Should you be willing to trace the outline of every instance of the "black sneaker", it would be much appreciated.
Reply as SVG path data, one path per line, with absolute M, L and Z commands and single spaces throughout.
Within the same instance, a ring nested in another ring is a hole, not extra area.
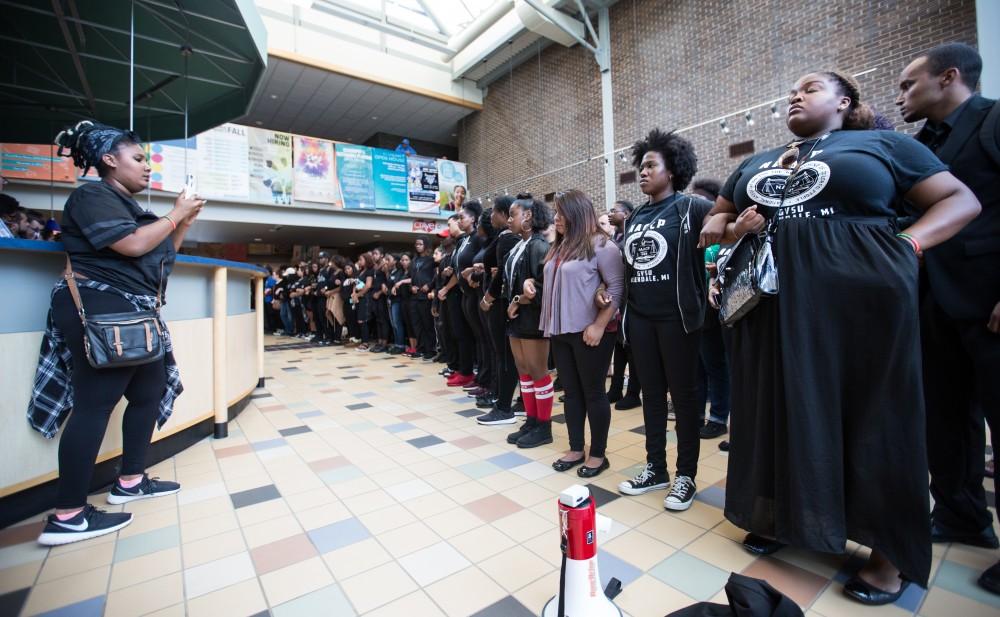
M 117 480 L 107 498 L 109 504 L 117 505 L 136 500 L 173 494 L 179 492 L 180 484 L 155 478 L 149 478 L 145 473 L 139 484 L 131 488 L 123 488 Z
M 517 448 L 532 448 L 547 444 L 553 443 L 553 439 L 551 429 L 551 421 L 536 421 L 535 427 L 520 436 L 516 442 Z
M 432 353 L 427 353 L 429 354 L 424 354 L 422 357 L 422 361 L 427 362 L 433 362 L 436 356 Z
M 491 395 L 486 395 L 481 397 L 477 397 L 476 402 L 476 408 L 486 409 L 490 408 L 494 406 L 496 402 L 496 398 Z
M 728 431 L 727 426 L 723 423 L 712 421 L 708 421 L 700 430 L 700 435 L 701 439 L 711 439 L 719 437 L 727 433 Z
M 510 444 L 516 444 L 521 437 L 531 431 L 537 424 L 537 419 L 535 418 L 528 417 L 518 430 L 508 435 L 506 441 Z M 515 411 L 515 416 L 517 415 Z
M 403 353 L 405 349 L 404 347 L 400 346 L 394 346 L 396 345 L 389 347 L 389 353 L 392 355 L 399 355 Z
M 641 406 L 641 401 L 639 397 L 631 394 L 628 394 L 615 403 L 615 410 L 627 410 L 636 408 Z
M 652 464 L 647 463 L 644 469 L 632 479 L 621 482 L 618 486 L 619 492 L 628 495 L 637 496 L 655 490 L 665 489 L 670 486 L 669 475 L 664 472 L 655 472 L 652 467 Z
M 513 424 L 516 423 L 516 418 L 512 412 L 505 412 L 495 408 L 493 408 L 490 412 L 476 418 L 477 423 L 488 426 L 497 425 Z
M 37 541 L 42 545 L 51 546 L 56 546 L 89 539 L 114 532 L 129 525 L 132 521 L 132 513 L 108 513 L 91 505 L 87 504 L 82 511 L 72 518 L 61 522 L 54 514 L 48 516 L 47 522 Z
M 524 407 L 522 399 L 517 398 L 512 406 L 512 411 L 515 416 L 526 416 L 526 411 Z
M 693 479 L 687 476 L 681 475 L 677 475 L 674 480 L 667 496 L 664 500 L 664 507 L 669 510 L 676 511 L 683 511 L 689 509 L 692 503 L 698 490 Z

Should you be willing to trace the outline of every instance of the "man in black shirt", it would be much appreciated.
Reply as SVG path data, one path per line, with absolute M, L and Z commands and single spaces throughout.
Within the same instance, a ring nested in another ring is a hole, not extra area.
M 933 498 L 932 539 L 937 542 L 958 542 L 989 548 L 1000 547 L 987 506 L 984 486 L 984 418 L 990 426 L 994 453 L 1000 444 L 1000 295 L 1000 167 L 1000 104 L 973 93 L 983 65 L 976 50 L 961 43 L 938 46 L 912 61 L 901 73 L 897 102 L 907 123 L 927 119 L 917 138 L 950 166 L 952 173 L 973 191 L 983 207 L 979 216 L 954 237 L 924 254 L 923 301 L 921 316 L 925 399 L 928 425 L 928 454 Z M 1000 595 L 1000 561 L 984 573 L 978 583 L 988 590 Z
M 434 280 L 436 276 L 436 266 L 432 254 L 433 249 L 430 240 L 425 236 L 418 236 L 414 243 L 414 257 L 411 267 L 411 288 L 412 298 L 409 304 L 411 312 L 411 319 L 418 343 L 416 350 L 412 357 L 420 356 L 433 358 L 435 354 L 435 335 L 433 318 L 431 314 L 431 300 L 429 295 L 434 289 Z

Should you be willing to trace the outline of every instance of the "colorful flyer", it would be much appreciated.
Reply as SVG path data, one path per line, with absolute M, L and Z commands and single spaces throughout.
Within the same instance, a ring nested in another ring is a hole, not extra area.
M 197 141 L 198 165 L 196 173 L 197 179 L 197 194 L 209 198 L 218 198 L 238 200 L 245 200 L 249 198 L 249 154 L 248 127 L 232 124 L 223 124 L 199 135 Z
M 384 149 L 372 148 L 372 161 L 376 208 L 382 210 L 408 211 L 407 177 L 407 165 L 406 156 L 402 153 Z
M 291 205 L 293 176 L 292 162 L 292 134 L 261 129 L 249 128 L 249 155 L 250 197 L 251 201 L 282 205 Z
M 439 187 L 437 163 L 436 159 L 417 156 L 407 156 L 408 168 L 408 191 L 409 211 L 423 213 L 439 213 Z
M 454 198 L 454 194 L 456 186 L 461 186 L 466 189 L 466 193 L 468 193 L 468 184 L 467 167 L 465 163 L 444 159 L 437 159 L 438 174 L 440 189 L 440 205 L 443 210 L 452 210 L 450 205 Z
M 337 163 L 337 176 L 345 209 L 360 209 L 371 210 L 375 209 L 375 193 L 372 168 L 372 158 L 371 149 L 365 146 L 342 143 L 336 143 L 335 147 Z
M 336 164 L 334 143 L 330 141 L 295 135 L 293 139 L 293 198 L 297 200 L 328 204 L 338 208 L 343 207 L 343 204 L 336 176 Z

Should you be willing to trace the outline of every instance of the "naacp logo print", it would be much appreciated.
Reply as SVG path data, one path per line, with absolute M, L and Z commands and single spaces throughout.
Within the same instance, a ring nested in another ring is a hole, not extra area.
M 787 207 L 805 202 L 813 198 L 825 188 L 830 178 L 830 167 L 822 161 L 810 161 L 802 165 L 794 180 L 792 185 L 788 188 L 783 206 Z M 772 207 L 779 207 L 788 177 L 792 174 L 791 170 L 782 168 L 771 168 L 757 174 L 748 182 L 746 190 L 749 197 L 756 203 Z
M 650 230 L 643 232 L 633 232 L 626 240 L 626 258 L 630 266 L 639 271 L 651 270 L 661 263 L 666 256 L 668 251 L 666 239 L 657 231 Z

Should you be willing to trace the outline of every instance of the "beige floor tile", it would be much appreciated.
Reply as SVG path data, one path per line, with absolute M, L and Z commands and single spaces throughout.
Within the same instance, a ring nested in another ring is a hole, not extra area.
M 687 511 L 675 513 L 681 519 L 705 529 L 711 529 L 720 523 L 724 519 L 723 510 L 699 501 L 694 501 L 692 505 Z
M 441 538 L 422 522 L 417 521 L 397 529 L 380 534 L 378 538 L 379 542 L 397 559 L 405 555 L 439 542 Z
M 823 592 L 810 608 L 826 617 L 902 617 L 911 613 L 894 605 L 880 606 L 866 606 L 848 598 L 843 593 L 843 585 L 834 582 Z M 921 613 L 927 617 L 954 617 L 958 615 L 965 617 L 973 617 L 969 615 L 955 611 L 953 604 L 947 613 L 927 614 L 922 609 Z M 925 608 L 927 603 L 925 599 Z
M 536 554 L 554 566 L 559 566 L 562 558 L 562 552 L 560 546 L 560 536 L 550 531 L 547 531 L 533 538 L 527 540 L 520 543 L 520 545 Z M 604 549 L 604 536 L 602 533 L 598 540 L 600 548 Z
M 220 496 L 190 504 L 182 505 L 179 508 L 179 514 L 181 523 L 188 523 L 199 519 L 217 516 L 234 510 L 231 499 L 227 496 Z
M 43 564 L 42 560 L 29 563 L 0 570 L 0 595 L 16 590 L 25 588 L 34 584 Z
M 478 567 L 509 592 L 513 592 L 548 574 L 554 569 L 553 565 L 530 551 L 520 546 L 516 546 L 479 563 Z
M 199 540 L 240 528 L 234 511 L 228 511 L 204 518 L 199 518 L 195 520 L 181 523 L 181 540 L 183 543 Z
M 418 519 L 401 505 L 394 502 L 394 504 L 376 511 L 370 512 L 357 517 L 371 532 L 377 536 L 385 532 L 393 530 L 413 522 Z
M 365 617 L 398 617 L 404 615 L 416 617 L 444 617 L 445 613 L 422 591 L 416 591 L 366 614 Z
M 452 487 L 468 482 L 468 476 L 461 472 L 449 467 L 445 470 L 437 472 L 423 478 L 427 482 L 436 488 L 443 491 Z
M 552 508 L 555 508 L 555 503 L 558 498 L 558 493 L 549 490 L 535 483 L 522 483 L 521 485 L 502 492 L 504 496 L 525 507 L 529 507 L 549 501 L 553 504 Z
M 345 593 L 359 613 L 364 613 L 405 595 L 416 590 L 418 586 L 396 562 L 390 562 L 366 572 L 346 579 L 341 582 L 341 586 Z
M 182 570 L 181 548 L 175 547 L 114 564 L 112 570 L 109 590 L 113 591 L 151 580 Z
M 508 536 L 491 525 L 484 525 L 450 538 L 449 542 L 474 564 L 515 546 L 515 542 Z
M 315 557 L 308 560 L 262 575 L 259 579 L 270 605 L 274 606 L 324 587 L 333 582 L 333 578 L 320 557 Z
M 662 506 L 657 510 L 634 500 L 628 497 L 621 497 L 599 508 L 599 513 L 611 518 L 629 527 L 637 527 L 646 521 L 663 512 Z
M 235 510 L 237 518 L 241 527 L 245 527 L 284 516 L 291 515 L 292 511 L 283 499 L 275 499 L 247 506 Z
M 920 616 L 925 617 L 985 617 L 996 617 L 1000 612 L 996 607 L 990 606 L 940 588 L 935 587 L 929 591 L 920 610 Z
M 725 571 L 740 572 L 756 560 L 756 557 L 746 551 L 741 544 L 713 533 L 703 535 L 685 547 L 684 551 L 700 559 Z
M 660 617 L 671 612 L 695 603 L 694 599 L 646 574 L 637 579 L 624 588 L 622 594 L 615 599 L 615 604 L 628 613 L 633 617 Z
M 184 566 L 188 568 L 194 567 L 248 550 L 241 531 L 238 529 L 193 542 L 187 542 L 182 545 L 182 551 Z
M 997 562 L 997 551 L 995 550 L 956 544 L 951 544 L 944 556 L 948 560 L 967 566 L 977 571 L 981 571 L 990 567 Z
M 476 481 L 467 481 L 467 482 L 453 486 L 443 491 L 446 495 L 458 503 L 463 505 L 472 501 L 495 494 L 495 491 Z
M 179 603 L 144 615 L 144 617 L 187 617 L 186 609 L 184 603 Z
M 375 490 L 356 496 L 349 497 L 343 500 L 344 505 L 356 516 L 379 510 L 388 506 L 396 504 L 396 500 L 383 490 Z
M 108 593 L 105 617 L 124 617 L 143 614 L 172 606 L 183 601 L 183 581 L 181 573 L 177 572 L 146 582 Z
M 178 511 L 176 507 L 162 510 L 143 512 L 135 512 L 132 523 L 119 532 L 119 538 L 124 538 L 178 524 Z M 145 503 L 152 503 L 152 499 Z
M 550 531 L 556 528 L 555 518 L 547 519 L 529 510 L 522 511 L 502 518 L 492 524 L 516 541 L 520 542 L 536 536 L 546 531 Z
M 58 579 L 47 583 L 35 585 L 31 591 L 22 613 L 26 616 L 44 612 L 91 598 L 105 594 L 110 574 L 110 566 L 101 566 L 83 572 Z
M 189 600 L 187 606 L 187 616 L 192 617 L 219 617 L 225 615 L 252 615 L 267 609 L 267 605 L 258 580 L 251 579 L 199 597 Z
M 105 543 L 83 550 L 56 556 L 50 556 L 45 562 L 38 577 L 38 583 L 45 583 L 68 576 L 85 572 L 94 568 L 111 564 L 114 554 L 115 543 Z
M 635 528 L 652 537 L 680 549 L 705 533 L 705 530 L 668 513 L 664 512 L 644 522 Z
M 303 532 L 303 529 L 295 517 L 289 514 L 253 525 L 243 527 L 243 534 L 249 547 L 254 548 L 273 542 L 277 540 L 295 535 Z
M 622 534 L 603 544 L 601 548 L 619 557 L 644 571 L 649 569 L 676 551 L 676 549 L 639 531 L 632 530 Z M 743 568 L 725 568 L 735 571 L 739 571 Z
M 392 557 L 373 537 L 325 554 L 322 557 L 331 571 L 339 581 L 392 561 Z
M 86 550 L 99 544 L 110 543 L 114 544 L 117 540 L 118 534 L 114 533 L 87 540 L 86 542 L 78 542 L 52 547 L 48 551 L 48 556 L 52 557 L 82 550 Z M 37 545 L 40 559 L 44 558 L 44 547 Z M 109 506 L 102 505 L 102 509 L 109 509 Z
M 335 497 L 333 502 L 323 505 L 304 510 L 296 510 L 296 516 L 304 529 L 309 530 L 325 526 L 351 517 L 350 511 L 338 500 Z
M 476 567 L 473 566 L 435 583 L 425 589 L 429 596 L 451 617 L 466 617 L 498 601 L 507 595 L 504 589 Z
M 483 521 L 462 507 L 461 507 L 429 517 L 424 519 L 426 524 L 439 535 L 444 538 L 450 538 L 468 531 L 483 525 Z
M 436 492 L 406 501 L 403 505 L 420 519 L 424 519 L 460 507 L 456 502 L 441 492 Z
M 227 491 L 231 494 L 265 486 L 272 484 L 272 480 L 268 474 L 262 472 L 255 474 L 233 478 L 234 477 L 226 477 L 225 482 Z
M 285 496 L 285 500 L 289 507 L 296 513 L 322 505 L 334 503 L 339 501 L 327 487 L 323 487 L 291 495 Z
M 525 484 L 525 479 L 509 471 L 502 471 L 484 477 L 478 480 L 483 485 L 497 493 L 506 493 L 508 490 Z

